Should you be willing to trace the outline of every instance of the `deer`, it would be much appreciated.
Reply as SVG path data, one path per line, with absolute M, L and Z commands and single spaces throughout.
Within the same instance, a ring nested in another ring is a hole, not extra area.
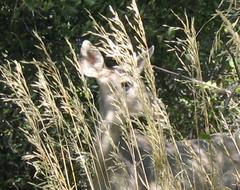
M 153 152 L 151 144 L 146 136 L 136 130 L 133 132 L 136 142 L 133 148 L 128 145 L 123 134 L 124 130 L 125 115 L 122 109 L 124 109 L 131 115 L 140 116 L 143 110 L 143 106 L 139 92 L 139 84 L 131 73 L 123 68 L 123 66 L 116 66 L 112 68 L 108 68 L 105 64 L 104 59 L 99 49 L 88 40 L 84 40 L 80 50 L 80 57 L 79 62 L 82 74 L 88 77 L 95 78 L 99 86 L 99 110 L 102 120 L 101 124 L 97 127 L 94 145 L 95 149 L 94 153 L 95 161 L 96 174 L 93 180 L 93 189 L 104 190 L 110 189 L 115 190 L 133 190 L 137 189 L 142 190 L 148 189 L 153 190 L 161 189 L 159 180 L 156 174 L 156 168 L 153 156 Z M 239 188 L 240 157 L 239 146 L 240 148 L 240 132 L 232 133 L 217 133 L 211 136 L 210 140 L 196 139 L 178 141 L 176 143 L 165 141 L 167 159 L 173 175 L 180 180 L 182 189 L 195 189 L 199 190 L 208 189 L 222 189 L 227 188 L 235 190 Z M 136 71 L 140 74 L 144 71 L 145 57 L 147 56 L 152 57 L 154 50 L 153 46 L 143 54 L 136 57 Z

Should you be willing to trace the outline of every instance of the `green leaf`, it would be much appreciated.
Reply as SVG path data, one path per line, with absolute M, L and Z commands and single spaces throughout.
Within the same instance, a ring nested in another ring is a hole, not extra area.
M 88 4 L 86 5 L 88 6 L 92 6 L 96 4 L 96 0 L 84 0 L 84 3 Z
M 229 61 L 229 65 L 231 68 L 235 68 L 233 59 L 231 57 Z

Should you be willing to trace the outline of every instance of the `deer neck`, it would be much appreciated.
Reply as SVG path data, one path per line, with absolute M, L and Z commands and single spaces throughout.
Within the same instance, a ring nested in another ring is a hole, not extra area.
M 115 98 L 112 91 L 109 87 L 109 84 L 105 82 L 99 81 L 98 82 L 100 88 L 99 91 L 100 92 L 99 103 L 99 110 L 103 121 L 102 124 L 99 129 L 98 132 L 103 148 L 106 152 L 110 151 L 112 146 L 116 146 L 120 140 L 122 135 L 122 131 L 121 120 L 117 119 L 117 109 L 115 105 L 114 107 Z

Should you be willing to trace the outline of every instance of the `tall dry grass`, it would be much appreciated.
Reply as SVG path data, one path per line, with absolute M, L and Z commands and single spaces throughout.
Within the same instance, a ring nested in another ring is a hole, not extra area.
M 40 41 L 38 47 L 46 57 L 43 61 L 34 60 L 30 62 L 20 61 L 6 61 L 5 65 L 0 67 L 1 74 L 5 80 L 1 81 L 11 89 L 12 94 L 4 97 L 5 101 L 11 101 L 18 105 L 25 116 L 27 127 L 21 128 L 28 140 L 34 147 L 34 151 L 23 158 L 36 169 L 35 177 L 39 179 L 39 183 L 34 185 L 43 189 L 69 190 L 76 189 L 93 188 L 92 178 L 97 175 L 93 161 L 93 156 L 96 149 L 94 145 L 95 137 L 95 128 L 103 122 L 94 101 L 94 97 L 87 79 L 82 75 L 76 52 L 67 38 L 65 43 L 68 43 L 71 56 L 66 58 L 65 62 L 61 64 L 61 71 L 57 64 L 51 59 L 50 54 L 40 36 L 35 31 L 34 36 Z M 107 57 L 111 57 L 118 65 L 122 65 L 138 79 L 140 95 L 144 105 L 144 113 L 147 122 L 142 122 L 137 118 L 132 119 L 127 110 L 123 110 L 125 116 L 122 129 L 130 146 L 135 143 L 135 138 L 128 138 L 128 131 L 134 129 L 133 122 L 143 132 L 152 144 L 158 182 L 162 189 L 181 189 L 180 180 L 190 180 L 184 175 L 173 176 L 167 163 L 167 158 L 165 148 L 165 140 L 163 128 L 167 128 L 172 137 L 171 142 L 176 143 L 165 106 L 158 97 L 153 70 L 149 57 L 147 57 L 143 81 L 136 71 L 135 52 L 142 53 L 147 51 L 148 47 L 146 36 L 140 14 L 134 0 L 128 8 L 134 15 L 130 18 L 126 18 L 128 26 L 124 25 L 116 11 L 110 7 L 112 18 L 102 17 L 108 24 L 108 31 L 104 28 L 90 15 L 95 27 L 95 32 L 89 32 L 99 38 L 98 48 Z M 195 29 L 193 20 L 189 20 L 186 14 L 185 21 L 177 17 L 182 25 L 181 29 L 185 34 L 185 39 L 178 39 L 173 47 L 182 67 L 193 81 L 180 81 L 186 84 L 192 93 L 195 110 L 195 127 L 198 128 L 199 122 L 203 120 L 207 131 L 213 128 L 217 131 L 223 126 L 231 133 L 231 129 L 223 110 L 214 110 L 210 100 L 211 94 L 217 94 L 220 89 L 224 89 L 225 84 L 221 87 L 212 82 L 203 82 L 199 45 L 197 39 L 198 33 Z M 220 16 L 223 22 L 219 31 L 224 30 L 228 31 L 229 56 L 235 63 L 239 58 L 239 36 L 236 30 L 236 22 L 230 21 L 231 11 L 218 11 L 215 16 Z M 234 90 L 224 90 L 228 97 L 228 106 L 234 121 L 239 125 L 240 117 L 240 110 L 239 101 L 230 93 Z M 22 68 L 32 65 L 37 71 L 34 81 L 28 82 Z M 68 67 L 73 67 L 78 74 L 78 86 L 69 73 Z M 237 66 L 231 72 L 233 81 L 239 81 L 239 72 Z M 218 126 L 212 126 L 208 119 L 211 111 L 217 121 Z M 212 51 L 212 56 L 217 54 L 217 44 L 220 40 L 220 36 L 216 35 L 216 44 Z M 133 35 L 131 37 L 126 27 L 130 27 Z M 205 118 L 199 118 L 199 111 Z M 188 62 L 184 61 L 183 56 L 188 58 Z M 114 152 L 113 156 L 118 156 Z

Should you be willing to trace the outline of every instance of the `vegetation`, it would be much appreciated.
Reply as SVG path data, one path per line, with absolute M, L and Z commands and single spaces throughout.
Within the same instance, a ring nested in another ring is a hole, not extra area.
M 87 38 L 94 42 L 102 41 L 98 46 L 102 52 L 112 54 L 107 33 L 117 36 L 119 40 L 128 38 L 128 45 L 133 47 L 134 51 L 141 52 L 153 44 L 156 48 L 152 61 L 153 68 L 148 64 L 144 80 L 154 96 L 160 97 L 166 106 L 169 118 L 162 109 L 157 109 L 163 116 L 158 123 L 170 121 L 172 131 L 167 130 L 165 136 L 173 136 L 177 139 L 188 138 L 209 138 L 211 133 L 238 130 L 240 125 L 239 86 L 240 77 L 239 62 L 240 49 L 239 24 L 239 9 L 240 5 L 238 1 L 188 1 L 184 0 L 175 2 L 150 0 L 137 2 L 145 30 L 144 30 L 136 7 L 125 8 L 131 4 L 127 1 L 108 1 L 82 0 L 60 1 L 53 0 L 47 1 L 30 1 L 24 0 L 11 1 L 2 0 L 0 4 L 1 33 L 4 37 L 0 43 L 1 84 L 1 130 L 0 163 L 3 174 L 0 179 L 0 188 L 5 189 L 31 189 L 35 188 L 54 189 L 66 189 L 91 187 L 91 179 L 94 172 L 91 163 L 93 147 L 94 129 L 101 121 L 99 117 L 96 98 L 98 89 L 94 80 L 85 78 L 80 74 L 78 64 L 78 56 L 79 42 Z M 161 146 L 162 133 L 155 133 L 161 129 L 150 119 L 142 126 L 150 125 L 152 131 L 146 131 L 151 139 L 155 139 Z M 121 59 L 112 58 L 108 57 L 109 63 L 116 62 L 121 65 Z M 163 181 L 163 187 L 170 187 L 167 180 Z M 154 159 L 162 160 L 157 153 Z M 121 27 L 115 26 L 116 22 L 123 25 Z M 128 15 L 128 22 L 123 16 Z M 156 148 L 156 152 L 163 151 Z M 94 32 L 86 34 L 89 30 Z M 36 184 L 31 186 L 28 182 Z M 110 10 L 108 5 L 113 5 Z M 117 45 L 123 45 L 121 41 Z M 154 134 L 161 136 L 150 136 Z M 90 18 L 87 9 L 91 14 Z

